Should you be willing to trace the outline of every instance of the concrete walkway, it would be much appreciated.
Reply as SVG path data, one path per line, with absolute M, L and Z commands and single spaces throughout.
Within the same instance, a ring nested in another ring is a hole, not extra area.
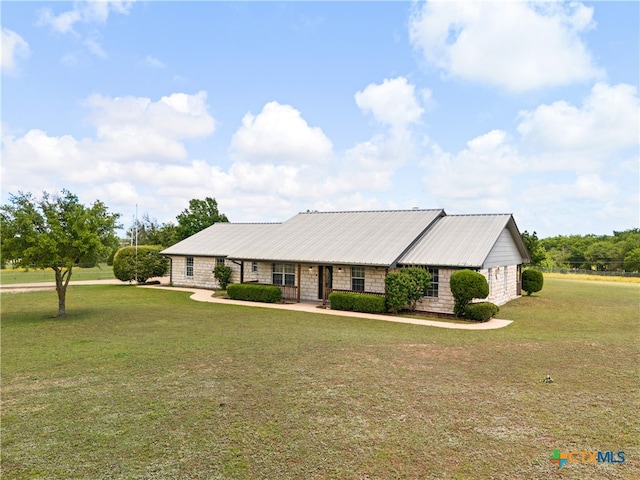
M 307 303 L 275 304 L 234 300 L 217 297 L 213 297 L 211 290 L 192 288 L 173 287 L 157 285 L 142 286 L 138 288 L 163 289 L 177 291 L 192 292 L 190 298 L 196 301 L 235 305 L 240 305 L 252 307 L 277 309 L 349 317 L 364 318 L 377 320 L 452 329 L 475 330 L 489 330 L 502 328 L 512 323 L 512 320 L 494 319 L 480 323 L 468 323 L 468 324 L 416 319 L 396 316 L 335 310 L 331 310 L 327 308 L 319 308 L 317 304 Z
M 193 288 L 172 287 L 165 285 L 146 285 L 137 288 L 162 289 L 189 292 L 193 294 L 189 297 L 196 301 L 264 308 L 278 309 L 339 316 L 361 318 L 427 326 L 452 329 L 473 330 L 489 330 L 502 328 L 511 324 L 512 320 L 494 319 L 480 323 L 457 323 L 429 320 L 425 320 L 387 315 L 334 310 L 326 308 L 319 308 L 317 304 L 308 303 L 275 304 L 234 300 L 212 296 L 212 290 Z M 11 284 L 0 285 L 0 292 L 19 292 L 55 289 L 55 282 L 39 282 L 37 283 Z M 127 285 L 116 279 L 108 279 L 105 280 L 70 281 L 69 285 L 97 285 L 112 284 Z

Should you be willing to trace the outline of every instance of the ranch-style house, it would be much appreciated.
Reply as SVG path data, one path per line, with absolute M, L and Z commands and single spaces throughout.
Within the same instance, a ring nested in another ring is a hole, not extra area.
M 438 313 L 453 313 L 453 302 L 449 286 L 450 275 L 456 270 L 465 268 L 478 271 L 487 278 L 491 290 L 487 300 L 500 306 L 521 295 L 521 266 L 531 261 L 512 214 L 448 215 L 441 209 L 414 209 L 410 210 L 375 211 L 313 212 L 301 213 L 282 223 L 217 223 L 161 252 L 171 259 L 171 281 L 174 286 L 209 288 L 219 287 L 212 273 L 216 265 L 222 263 L 232 268 L 232 283 L 257 283 L 280 286 L 287 301 L 326 301 L 332 290 L 384 294 L 386 275 L 392 270 L 407 267 L 427 268 L 432 277 L 430 290 L 417 306 L 419 310 Z

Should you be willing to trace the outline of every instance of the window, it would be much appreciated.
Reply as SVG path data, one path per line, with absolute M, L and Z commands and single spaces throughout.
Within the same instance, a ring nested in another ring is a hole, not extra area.
M 439 269 L 435 268 L 428 267 L 427 269 L 431 276 L 430 287 L 427 291 L 426 297 L 438 297 L 439 277 Z
M 276 285 L 295 285 L 295 264 L 277 264 L 273 263 L 272 266 L 272 283 Z
M 221 265 L 225 265 L 225 257 L 216 257 L 216 266 Z
M 258 271 L 258 262 L 253 261 L 251 265 L 251 272 L 253 273 L 257 273 Z
M 365 267 L 357 267 L 353 266 L 355 267 L 351 267 L 351 290 L 356 291 L 365 291 Z
M 193 277 L 194 275 L 194 258 L 192 257 L 186 257 L 186 276 L 189 277 Z

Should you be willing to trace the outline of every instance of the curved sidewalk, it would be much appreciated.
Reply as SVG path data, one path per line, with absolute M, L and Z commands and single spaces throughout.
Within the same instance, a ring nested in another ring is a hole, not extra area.
M 192 292 L 190 298 L 195 301 L 217 303 L 231 305 L 240 305 L 261 308 L 266 308 L 297 311 L 338 316 L 352 317 L 386 321 L 398 323 L 403 323 L 452 329 L 473 330 L 491 330 L 505 327 L 513 322 L 510 320 L 496 319 L 494 318 L 486 322 L 465 324 L 457 323 L 417 319 L 387 315 L 334 310 L 319 308 L 315 304 L 304 303 L 282 304 L 275 304 L 234 300 L 216 297 L 212 297 L 212 290 L 193 288 L 173 287 L 158 285 L 152 285 L 150 286 L 141 286 L 138 288 L 163 289 L 177 291 Z

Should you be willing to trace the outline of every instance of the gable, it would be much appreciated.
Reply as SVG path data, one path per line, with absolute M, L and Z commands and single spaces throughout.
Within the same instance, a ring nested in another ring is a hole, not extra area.
M 508 228 L 504 228 L 482 266 L 484 268 L 492 268 L 498 266 L 517 265 L 523 263 L 523 259 L 515 243 L 512 235 Z
M 483 268 L 494 248 L 497 247 L 491 262 L 497 262 L 506 258 L 514 262 L 508 264 L 519 264 L 529 260 L 524 245 L 520 238 L 512 216 L 508 214 L 488 214 L 486 215 L 450 215 L 442 218 L 430 229 L 423 236 L 397 263 L 407 265 L 421 265 L 464 268 Z M 513 237 L 515 231 L 518 236 L 519 244 Z

